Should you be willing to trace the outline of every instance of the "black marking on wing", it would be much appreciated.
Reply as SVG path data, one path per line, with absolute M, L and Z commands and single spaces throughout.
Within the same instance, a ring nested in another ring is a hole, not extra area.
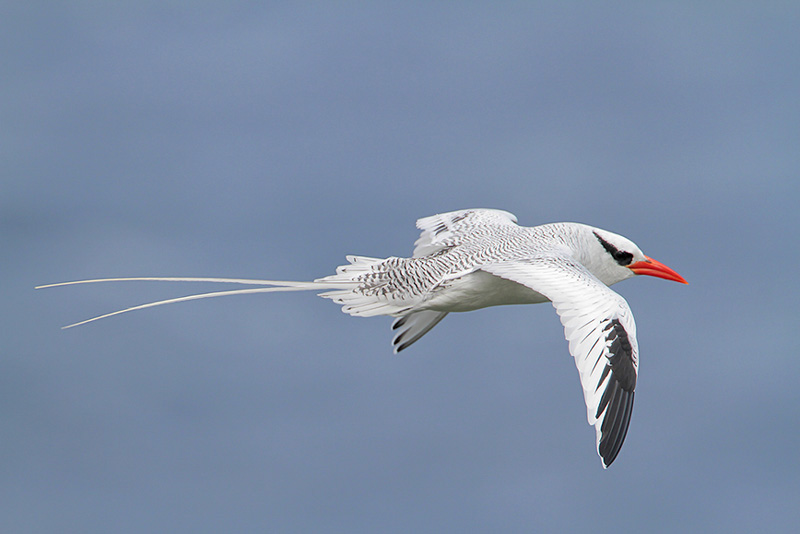
M 621 448 L 627 433 L 632 412 L 636 379 L 636 372 L 631 345 L 627 333 L 618 319 L 612 319 L 603 330 L 606 334 L 606 341 L 609 353 L 607 357 L 608 361 L 597 386 L 599 388 L 610 372 L 611 374 L 599 404 L 595 417 L 599 417 L 605 411 L 601 431 L 601 438 L 597 448 L 606 468 L 614 461 Z
M 407 322 L 409 317 L 410 317 L 410 314 L 401 317 L 396 320 L 392 323 L 391 328 L 393 330 L 395 330 L 401 327 Z
M 394 342 L 396 346 L 396 352 L 398 353 L 402 351 L 412 344 L 414 342 L 408 342 L 402 343 L 403 337 L 405 336 L 402 336 L 397 339 Z
M 398 353 L 402 351 L 419 339 L 420 336 L 415 336 L 414 338 L 404 342 L 406 336 L 408 332 L 408 330 L 397 337 L 392 341 L 395 346 L 395 351 Z
M 395 352 L 399 353 L 417 341 L 441 321 L 447 314 L 446 312 L 435 313 L 430 311 L 425 312 L 416 312 L 426 314 L 434 314 L 432 318 L 426 317 L 427 321 L 423 323 L 419 323 L 403 331 L 398 333 L 392 341 L 395 348 Z M 392 325 L 392 330 L 397 330 L 406 325 L 409 320 L 414 317 L 415 313 L 410 313 L 395 320 Z M 419 316 L 414 318 L 419 320 Z
M 434 237 L 450 229 L 452 225 L 454 225 L 459 222 L 465 219 L 473 213 L 470 210 L 460 215 L 455 216 L 448 220 L 442 220 L 433 230 Z

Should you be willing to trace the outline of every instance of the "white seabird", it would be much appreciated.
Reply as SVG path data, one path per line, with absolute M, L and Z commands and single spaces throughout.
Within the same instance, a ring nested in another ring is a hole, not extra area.
M 67 328 L 138 309 L 190 300 L 239 294 L 307 290 L 326 290 L 319 295 L 342 305 L 342 311 L 354 316 L 395 316 L 393 346 L 398 353 L 419 340 L 450 312 L 464 312 L 497 305 L 551 302 L 559 316 L 580 376 L 589 422 L 596 430 L 597 450 L 605 468 L 616 459 L 629 427 L 638 372 L 638 349 L 634 319 L 626 300 L 607 287 L 636 275 L 647 275 L 687 283 L 677 272 L 645 255 L 631 240 L 613 233 L 579 223 L 555 223 L 523 228 L 512 213 L 491 209 L 469 209 L 435 215 L 417 220 L 417 227 L 422 231 L 411 258 L 392 257 L 384 259 L 347 255 L 348 264 L 338 267 L 335 274 L 309 282 L 213 278 L 140 277 L 86 280 L 46 285 L 39 288 L 96 282 L 129 280 L 225 282 L 269 286 L 199 294 L 143 304 L 76 323 Z

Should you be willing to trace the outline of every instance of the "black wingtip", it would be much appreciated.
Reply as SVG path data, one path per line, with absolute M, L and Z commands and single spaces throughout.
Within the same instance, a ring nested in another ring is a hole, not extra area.
M 602 459 L 604 467 L 608 467 L 613 463 L 620 451 L 627 434 L 631 418 L 635 392 L 627 391 L 617 385 L 615 387 L 615 393 L 608 406 L 601 429 L 601 437 L 598 447 L 598 452 Z
M 618 319 L 612 319 L 604 328 L 609 355 L 607 364 L 598 383 L 598 388 L 605 384 L 605 389 L 598 405 L 595 417 L 602 417 L 602 421 L 598 451 L 606 468 L 611 465 L 616 458 L 626 437 L 631 417 L 637 376 L 635 358 L 628 334 Z

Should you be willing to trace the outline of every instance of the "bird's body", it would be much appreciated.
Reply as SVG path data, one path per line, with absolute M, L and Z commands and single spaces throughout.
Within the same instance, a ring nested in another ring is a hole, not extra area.
M 147 278 L 151 280 L 182 280 L 234 282 L 270 286 L 195 295 L 137 306 L 84 321 L 71 326 L 136 309 L 186 300 L 234 294 L 303 290 L 327 290 L 319 294 L 341 305 L 344 312 L 356 316 L 395 316 L 393 346 L 397 353 L 419 340 L 450 312 L 461 312 L 499 305 L 552 302 L 561 319 L 582 383 L 589 423 L 596 427 L 598 451 L 606 468 L 616 457 L 628 430 L 638 370 L 638 349 L 633 317 L 625 300 L 607 287 L 637 274 L 647 274 L 686 283 L 676 272 L 644 255 L 634 243 L 621 236 L 579 223 L 555 223 L 532 227 L 519 227 L 513 214 L 500 210 L 474 209 L 445 213 L 417 220 L 417 227 L 422 231 L 411 258 L 392 257 L 384 259 L 348 255 L 349 264 L 338 267 L 336 274 L 308 282 L 259 280 Z M 114 280 L 108 279 L 72 283 Z
M 337 274 L 316 280 L 320 284 L 358 282 L 355 286 L 341 291 L 322 294 L 344 305 L 344 312 L 361 316 L 384 315 L 400 316 L 419 311 L 464 312 L 497 305 L 542 303 L 551 300 L 532 288 L 489 273 L 484 267 L 505 263 L 558 256 L 571 257 L 587 267 L 595 263 L 591 255 L 582 252 L 601 247 L 589 226 L 575 223 L 555 223 L 530 228 L 518 226 L 514 215 L 498 210 L 463 210 L 421 219 L 416 224 L 422 231 L 411 258 L 391 258 L 383 259 L 347 256 L 351 264 L 337 268 Z M 612 274 L 599 263 L 594 270 L 601 283 L 610 285 L 634 274 L 628 270 Z

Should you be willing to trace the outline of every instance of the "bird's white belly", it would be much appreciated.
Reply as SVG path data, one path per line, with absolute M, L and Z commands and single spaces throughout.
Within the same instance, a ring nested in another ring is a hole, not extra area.
M 418 309 L 426 309 L 450 312 L 464 312 L 492 306 L 518 304 L 532 304 L 550 301 L 541 294 L 523 285 L 495 276 L 484 271 L 479 270 L 449 282 L 446 286 L 433 292 L 430 298 Z

